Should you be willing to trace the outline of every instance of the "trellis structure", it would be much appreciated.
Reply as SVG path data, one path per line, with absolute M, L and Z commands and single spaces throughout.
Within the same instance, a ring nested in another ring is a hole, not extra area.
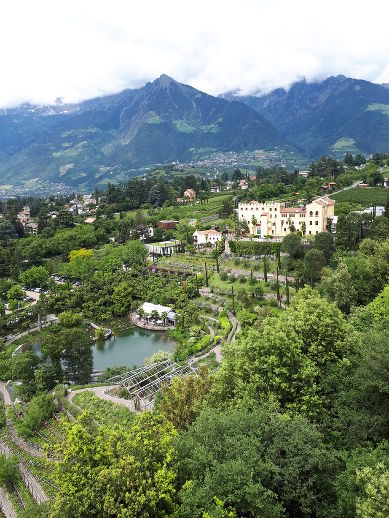
M 154 363 L 114 377 L 109 380 L 109 384 L 120 386 L 127 390 L 131 400 L 133 401 L 135 410 L 149 410 L 153 405 L 157 394 L 163 385 L 170 385 L 174 377 L 181 377 L 191 374 L 197 374 L 196 370 L 191 366 L 186 364 L 182 365 L 177 364 L 166 359 L 165 361 Z

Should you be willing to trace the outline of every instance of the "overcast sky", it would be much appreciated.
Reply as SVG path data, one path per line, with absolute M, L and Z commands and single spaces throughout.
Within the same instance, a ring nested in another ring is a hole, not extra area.
M 279 86 L 287 87 L 295 81 L 305 77 L 310 81 L 338 74 L 381 82 L 389 82 L 389 2 L 385 0 L 222 0 L 47 0 L 1 0 L 0 5 L 0 107 L 14 106 L 26 100 L 35 103 L 54 102 L 58 96 L 70 102 L 140 86 L 164 73 L 214 95 L 231 90 L 239 90 L 243 93 L 261 90 L 267 91 Z

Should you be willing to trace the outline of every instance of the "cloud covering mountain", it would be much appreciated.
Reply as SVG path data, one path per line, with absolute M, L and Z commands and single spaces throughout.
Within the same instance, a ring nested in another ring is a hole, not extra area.
M 167 73 L 179 81 L 215 95 L 236 89 L 246 94 L 258 89 L 268 92 L 278 87 L 286 87 L 305 77 L 309 82 L 332 75 L 343 74 L 376 82 L 389 82 L 389 40 L 386 36 L 389 5 L 381 0 L 371 0 L 368 4 L 359 0 L 316 0 L 243 0 L 239 2 L 227 0 L 184 2 L 177 0 L 140 2 L 92 0 L 75 1 L 21 0 L 17 2 L 2 2 L 1 14 L 0 46 L 2 50 L 0 93 L 0 107 L 10 107 L 28 101 L 34 104 L 52 104 L 58 96 L 68 102 L 74 102 L 131 88 L 137 88 L 163 73 Z

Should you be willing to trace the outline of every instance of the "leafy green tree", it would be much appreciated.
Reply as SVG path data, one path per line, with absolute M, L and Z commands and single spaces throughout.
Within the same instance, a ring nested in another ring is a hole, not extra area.
M 314 248 L 322 252 L 324 257 L 327 264 L 335 250 L 333 233 L 332 235 L 330 232 L 321 232 L 316 234 L 314 238 L 313 245 Z
M 324 444 L 323 439 L 314 426 L 300 416 L 289 417 L 279 413 L 273 408 L 267 406 L 252 410 L 242 408 L 219 411 L 209 408 L 204 410 L 190 429 L 179 437 L 178 455 L 181 460 L 179 474 L 182 487 L 180 494 L 181 503 L 179 515 L 185 518 L 201 518 L 205 507 L 211 516 L 218 516 L 214 496 L 236 509 L 237 516 L 260 516 L 265 518 L 287 516 L 330 516 L 333 508 L 334 494 L 331 479 L 337 471 L 337 463 Z
M 88 382 L 93 369 L 93 359 L 92 348 L 93 342 L 88 332 L 82 329 L 76 328 L 72 328 L 63 330 L 63 341 L 65 345 L 65 348 L 62 353 L 62 356 L 64 364 L 64 372 L 67 379 L 72 381 L 76 384 L 83 384 Z
M 143 265 L 145 264 L 148 254 L 146 247 L 138 240 L 133 241 L 128 241 L 125 246 L 123 250 L 123 261 L 126 266 L 131 267 L 129 266 Z
M 161 392 L 161 398 L 158 405 L 158 409 L 173 425 L 178 430 L 187 429 L 192 423 L 201 410 L 204 400 L 211 386 L 211 382 L 206 367 L 202 366 L 199 371 L 199 376 L 186 376 L 173 379 L 172 384 L 163 388 Z
M 7 295 L 8 300 L 21 300 L 25 295 L 25 293 L 20 286 L 21 285 L 15 284 L 8 290 Z
M 305 254 L 304 261 L 304 273 L 306 278 L 310 283 L 312 287 L 320 278 L 320 273 L 322 269 L 325 264 L 325 259 L 323 253 L 319 250 L 315 249 L 311 249 Z
M 39 363 L 39 358 L 33 351 L 28 351 L 23 353 L 15 354 L 12 361 L 12 379 L 22 381 L 22 387 L 18 387 L 19 394 L 23 399 L 27 398 L 28 399 L 32 397 L 36 390 L 34 371 Z
M 1 486 L 5 486 L 10 489 L 11 489 L 14 483 L 19 480 L 20 476 L 18 466 L 18 459 L 16 455 L 12 455 L 7 459 L 4 454 L 0 454 L 0 482 Z
M 354 518 L 356 515 L 356 508 L 357 498 L 365 497 L 359 474 L 363 470 L 370 468 L 374 472 L 378 463 L 384 463 L 387 467 L 389 464 L 388 447 L 387 443 L 382 443 L 375 448 L 367 447 L 357 447 L 351 451 L 343 452 L 341 454 L 344 466 L 334 481 L 337 495 L 337 505 L 338 509 L 337 516 L 341 516 L 345 518 Z
M 58 215 L 55 220 L 55 223 L 57 227 L 64 228 L 72 228 L 74 225 L 74 220 L 72 214 L 67 210 L 64 209 L 59 211 Z
M 35 287 L 43 288 L 47 287 L 49 279 L 49 273 L 45 267 L 41 266 L 33 266 L 25 271 L 21 273 L 19 277 L 20 281 L 24 286 L 37 288 Z
M 345 263 L 341 262 L 333 275 L 326 280 L 325 284 L 325 288 L 330 299 L 336 302 L 337 306 L 345 313 L 349 313 L 352 305 L 354 305 L 356 301 L 356 292 L 354 288 L 351 276 Z
M 336 367 L 339 371 L 339 376 L 348 372 L 349 366 L 348 358 L 359 344 L 339 309 L 335 305 L 320 297 L 318 293 L 307 287 L 294 296 L 290 305 L 280 316 L 270 317 L 263 321 L 260 330 L 250 329 L 245 336 L 233 343 L 226 349 L 221 367 L 216 377 L 209 397 L 213 404 L 222 406 L 232 400 L 239 401 L 249 401 L 255 404 L 259 401 L 274 399 L 285 409 L 292 413 L 299 412 L 319 421 L 324 419 L 337 388 L 327 384 L 325 380 L 326 372 Z
M 12 240 L 17 238 L 17 234 L 15 230 L 15 228 L 12 224 L 8 219 L 3 218 L 0 222 L 0 242 L 4 245 L 2 246 L 7 246 L 10 242 Z
M 18 431 L 23 437 L 28 438 L 33 436 L 35 432 L 39 430 L 42 426 L 52 415 L 56 409 L 52 395 L 45 393 L 34 397 L 23 409 L 23 420 L 17 422 L 16 426 Z
M 361 496 L 357 497 L 356 510 L 356 516 L 359 518 L 386 518 L 389 514 L 389 469 L 380 461 L 374 468 L 368 467 L 363 468 L 357 472 L 357 481 L 360 485 L 362 490 Z
M 63 334 L 57 326 L 54 326 L 49 329 L 49 333 L 45 333 L 41 338 L 41 352 L 44 360 L 50 360 L 51 365 L 54 371 L 54 376 L 59 382 L 62 381 L 63 375 L 61 361 L 63 357 L 63 353 L 67 345 L 64 339 Z
M 58 316 L 59 320 L 59 324 L 60 326 L 68 328 L 75 327 L 79 326 L 82 322 L 83 319 L 81 314 L 72 312 L 73 311 L 63 311 L 65 312 L 61 312 Z
M 370 226 L 370 238 L 379 241 L 383 241 L 389 238 L 389 218 L 382 216 L 377 216 L 373 221 Z
M 301 237 L 295 233 L 291 233 L 283 238 L 282 243 L 282 250 L 288 254 L 290 258 L 295 259 L 302 255 L 302 244 Z
M 100 427 L 97 431 L 86 412 L 74 423 L 69 424 L 65 440 L 58 448 L 59 461 L 56 465 L 56 479 L 58 490 L 51 512 L 52 518 L 61 518 L 68 515 L 77 518 L 102 517 L 100 516 L 131 518 L 135 516 L 166 517 L 174 514 L 176 507 L 176 456 L 173 444 L 176 434 L 173 427 L 158 413 L 145 412 L 137 415 L 135 423 L 130 428 Z
M 129 286 L 127 282 L 123 281 L 115 287 L 112 295 L 113 309 L 115 316 L 123 316 L 127 315 L 131 307 L 132 301 L 132 290 L 130 286 Z

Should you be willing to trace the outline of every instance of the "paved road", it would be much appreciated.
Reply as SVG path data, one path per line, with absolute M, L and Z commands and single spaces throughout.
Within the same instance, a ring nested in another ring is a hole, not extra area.
M 358 187 L 358 186 L 361 182 L 361 180 L 358 180 L 351 185 L 347 187 L 344 187 L 344 188 L 332 193 L 327 196 L 330 197 L 343 191 Z

